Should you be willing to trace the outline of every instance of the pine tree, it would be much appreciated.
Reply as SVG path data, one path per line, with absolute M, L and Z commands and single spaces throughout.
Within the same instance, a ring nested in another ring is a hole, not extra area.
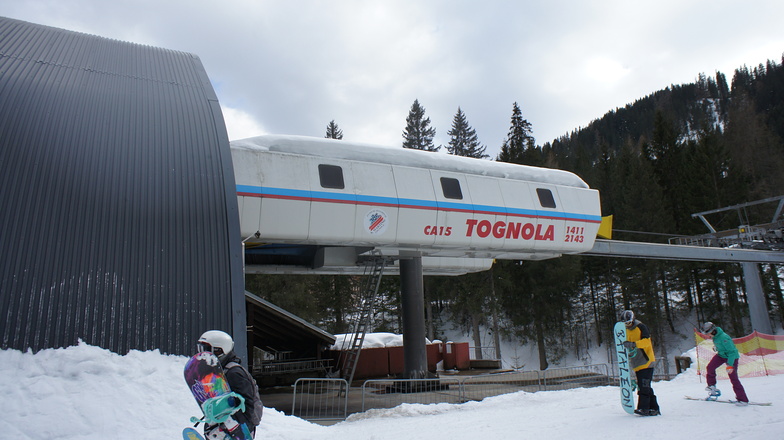
M 325 138 L 343 140 L 343 133 L 333 119 L 327 126 Z
M 670 213 L 675 223 L 668 231 L 681 231 L 691 219 L 689 216 L 690 212 L 684 205 L 682 188 L 686 183 L 684 177 L 688 172 L 684 150 L 678 125 L 673 116 L 657 109 L 654 116 L 654 124 L 651 140 L 643 145 L 643 152 L 646 158 L 653 167 L 656 178 L 665 196 L 665 205 L 659 208 Z
M 523 118 L 519 105 L 515 102 L 513 105 L 513 109 L 510 128 L 507 137 L 504 141 L 499 154 L 497 160 L 503 162 L 522 164 L 538 165 L 540 163 L 530 163 L 537 157 L 533 154 L 536 150 L 534 137 L 532 135 L 532 124 Z
M 454 117 L 452 127 L 447 133 L 450 137 L 449 145 L 446 147 L 450 154 L 467 157 L 480 158 L 486 158 L 490 156 L 485 154 L 486 146 L 482 146 L 479 142 L 476 132 L 468 123 L 467 118 L 459 106 L 458 111 Z
M 425 116 L 425 108 L 421 106 L 416 98 L 412 105 L 406 120 L 406 126 L 402 134 L 404 139 L 403 144 L 403 148 L 417 149 L 427 151 L 438 151 L 441 147 L 434 147 L 433 140 L 435 136 L 436 132 L 435 128 L 430 127 L 430 118 Z
M 524 342 L 533 342 L 537 345 L 539 356 L 539 370 L 547 369 L 550 361 L 556 361 L 562 357 L 570 343 L 564 343 L 565 333 L 569 329 L 564 324 L 571 314 L 570 300 L 577 288 L 580 262 L 578 258 L 565 256 L 560 258 L 541 261 L 503 261 L 495 266 L 496 284 L 501 308 L 511 324 L 507 329 L 511 331 Z
M 784 167 L 784 142 L 774 131 L 775 127 L 765 123 L 765 113 L 760 113 L 756 111 L 753 99 L 743 90 L 733 89 L 728 122 L 725 137 L 732 159 L 733 164 L 743 172 L 748 183 L 748 191 L 746 195 L 746 200 L 756 200 L 780 195 L 784 186 L 784 176 L 781 171 Z
M 475 347 L 481 347 L 480 325 L 493 323 L 488 322 L 489 317 L 484 313 L 488 310 L 496 310 L 494 296 L 488 292 L 492 285 L 491 280 L 484 274 L 469 274 L 448 279 L 441 283 L 445 291 L 443 295 L 450 298 L 452 316 L 452 320 L 465 326 L 466 330 L 473 334 Z M 451 137 L 447 148 L 450 154 L 466 157 L 481 158 L 486 158 L 490 156 L 485 153 L 486 147 L 480 144 L 476 132 L 468 123 L 465 115 L 459 107 L 453 121 L 452 128 L 446 133 Z M 482 359 L 482 353 L 480 348 L 476 348 L 475 358 Z

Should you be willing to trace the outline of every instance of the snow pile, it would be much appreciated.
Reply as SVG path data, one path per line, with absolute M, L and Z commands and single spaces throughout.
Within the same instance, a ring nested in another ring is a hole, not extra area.
M 185 385 L 182 372 L 187 358 L 179 356 L 166 356 L 156 352 L 132 351 L 123 357 L 100 348 L 81 343 L 77 346 L 60 349 L 44 350 L 34 355 L 13 350 L 0 351 L 0 377 L 4 378 L 5 395 L 0 401 L 0 438 L 42 439 L 153 438 L 178 438 L 189 417 L 200 411 Z M 143 433 L 148 429 L 159 434 L 152 436 Z
M 627 415 L 619 405 L 619 388 L 605 387 L 547 392 L 510 394 L 464 404 L 410 405 L 352 415 L 347 421 L 328 427 L 316 425 L 268 408 L 257 432 L 256 439 L 303 440 L 389 440 L 429 438 L 454 440 L 483 438 L 626 439 L 642 431 L 649 439 L 702 438 L 714 440 L 745 438 L 781 438 L 784 425 L 784 375 L 742 379 L 752 401 L 771 401 L 773 406 L 737 407 L 733 405 L 683 400 L 684 395 L 704 396 L 704 382 L 691 370 L 668 382 L 657 382 L 654 387 L 663 412 L 661 417 L 643 418 Z M 191 416 L 200 412 L 185 384 L 181 373 L 187 357 L 133 351 L 122 356 L 85 344 L 64 349 L 44 350 L 34 355 L 13 350 L 0 351 L 0 373 L 4 379 L 4 397 L 0 401 L 0 439 L 99 439 L 103 440 L 178 439 Z M 720 380 L 719 385 L 726 397 L 732 397 L 730 383 Z
M 403 335 L 381 332 L 377 332 L 375 333 L 367 333 L 363 342 L 362 348 L 375 348 L 396 347 L 403 346 Z M 346 350 L 350 345 L 353 334 L 339 334 L 335 336 L 336 340 L 331 349 L 334 350 Z M 436 340 L 432 342 L 426 338 L 426 344 L 439 343 L 440 341 Z

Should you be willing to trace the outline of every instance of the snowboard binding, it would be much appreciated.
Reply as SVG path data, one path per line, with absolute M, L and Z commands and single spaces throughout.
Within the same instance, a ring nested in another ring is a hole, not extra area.
M 715 385 L 711 385 L 711 386 L 706 387 L 706 391 L 709 391 L 709 396 L 704 400 L 712 401 L 716 401 L 721 396 L 721 392 Z

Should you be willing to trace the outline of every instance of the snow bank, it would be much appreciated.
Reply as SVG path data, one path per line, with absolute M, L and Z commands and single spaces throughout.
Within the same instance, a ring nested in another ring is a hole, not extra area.
M 0 377 L 4 378 L 6 394 L 0 401 L 0 438 L 58 439 L 132 438 L 122 433 L 135 432 L 134 438 L 178 438 L 189 417 L 200 411 L 184 384 L 182 373 L 187 358 L 179 356 L 165 356 L 156 351 L 150 352 L 131 351 L 125 357 L 81 342 L 77 347 L 43 350 L 36 354 L 11 350 L 0 351 Z M 159 434 L 154 436 L 140 435 L 148 429 Z
M 381 332 L 375 333 L 366 333 L 362 348 L 379 348 L 403 346 L 403 336 L 398 334 Z M 334 345 L 330 348 L 333 350 L 341 350 L 346 349 L 349 347 L 353 334 L 339 334 L 335 336 L 336 340 Z M 436 340 L 432 342 L 426 338 L 426 344 L 439 343 L 440 341 Z
M 733 405 L 683 400 L 684 395 L 703 395 L 705 385 L 692 369 L 667 382 L 659 382 L 654 385 L 664 416 L 644 419 L 626 414 L 619 405 L 618 388 L 608 387 L 532 393 L 521 392 L 463 404 L 407 405 L 353 415 L 347 421 L 328 427 L 316 425 L 268 408 L 257 432 L 257 439 L 300 440 L 390 440 L 427 438 L 461 440 L 481 438 L 626 439 L 643 429 L 649 439 L 704 438 L 714 440 L 745 438 L 781 438 L 784 424 L 784 375 L 742 379 L 749 396 L 753 401 L 772 401 L 772 407 L 749 406 L 741 408 Z M 187 357 L 133 351 L 123 356 L 82 343 L 75 347 L 42 351 L 36 354 L 10 350 L 0 351 L 0 368 L 6 391 L 0 402 L 0 439 L 99 439 L 104 440 L 179 439 L 191 416 L 200 412 L 184 382 L 182 373 Z M 728 381 L 720 381 L 719 386 L 729 398 L 732 394 Z

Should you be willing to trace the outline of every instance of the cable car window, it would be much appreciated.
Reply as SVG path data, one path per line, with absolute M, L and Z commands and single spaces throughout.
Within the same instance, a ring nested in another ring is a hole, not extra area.
M 537 188 L 536 190 L 541 206 L 545 208 L 556 208 L 556 204 L 552 193 L 550 189 Z
M 460 183 L 457 179 L 451 178 L 441 177 L 440 179 L 443 192 L 445 198 L 454 199 L 463 199 Z
M 344 189 L 345 187 L 342 169 L 340 166 L 321 164 L 318 167 L 321 187 L 325 188 L 340 189 Z

